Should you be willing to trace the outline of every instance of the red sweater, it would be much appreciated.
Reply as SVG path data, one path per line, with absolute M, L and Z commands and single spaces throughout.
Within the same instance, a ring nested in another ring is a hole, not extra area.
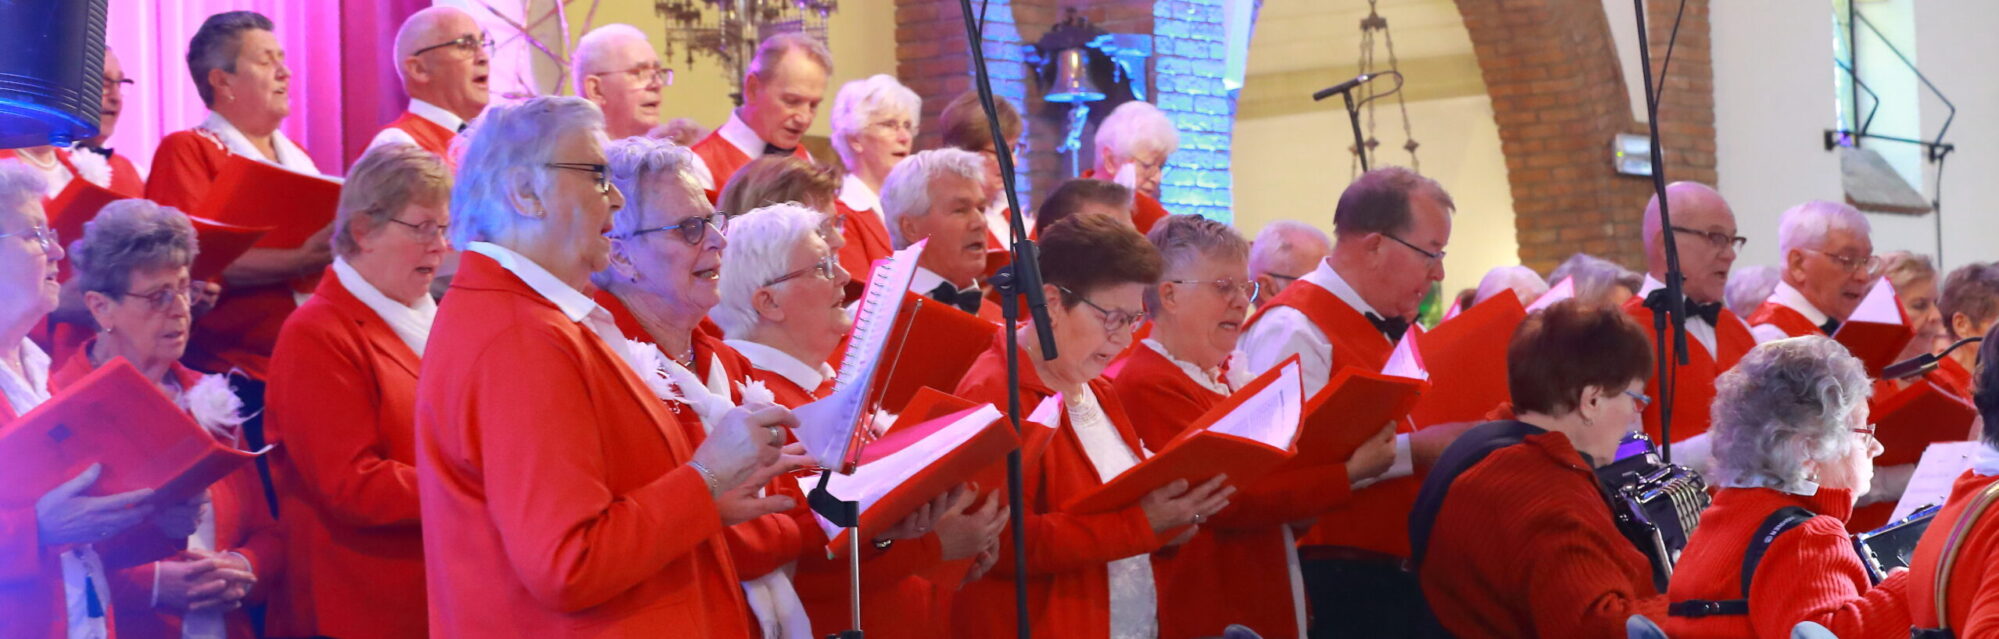
M 1769 546 L 1752 578 L 1747 616 L 1724 615 L 1680 620 L 1685 626 L 1673 638 L 1736 637 L 1787 638 L 1797 623 L 1812 620 L 1845 639 L 1906 639 L 1911 622 L 1905 600 L 1906 572 L 1891 576 L 1878 587 L 1872 587 L 1844 526 L 1854 503 L 1851 491 L 1823 489 L 1810 498 L 1765 488 L 1723 488 L 1703 515 L 1677 567 L 1668 593 L 1672 601 L 1741 599 L 1741 564 L 1751 539 L 1768 516 L 1786 506 L 1800 506 L 1818 515 L 1795 528 L 1779 535 Z
M 1952 572 L 1947 577 L 1947 618 L 1959 638 L 1986 637 L 1999 633 L 1999 513 L 1989 508 L 1960 542 Z M 1918 544 L 1912 558 L 1907 587 L 1907 600 L 1912 623 L 1919 628 L 1936 628 L 1939 624 L 1935 603 L 1934 579 L 1941 566 L 1941 554 L 1951 532 L 1973 499 L 1999 477 L 1979 475 L 1969 471 L 1958 478 L 1949 497 Z
M 1616 528 L 1594 473 L 1564 434 L 1552 432 L 1528 436 L 1522 443 L 1497 450 L 1455 479 L 1435 518 L 1424 561 L 1418 573 L 1427 600 L 1442 625 L 1460 639 L 1538 637 L 1624 637 L 1626 618 L 1640 613 L 1666 626 L 1669 635 L 1677 637 L 1666 616 L 1666 598 L 1654 591 L 1650 563 Z

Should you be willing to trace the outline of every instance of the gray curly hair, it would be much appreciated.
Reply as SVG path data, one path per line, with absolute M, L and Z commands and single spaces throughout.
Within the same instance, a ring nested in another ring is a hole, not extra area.
M 1852 437 L 1850 419 L 1865 408 L 1873 389 L 1861 364 L 1834 340 L 1819 335 L 1773 341 L 1756 347 L 1734 367 L 1718 378 L 1712 412 L 1713 472 L 1721 485 L 1799 491 L 1810 480 L 1804 467 L 1807 461 L 1827 462 L 1849 453 L 1856 440 Z
M 143 269 L 179 268 L 190 266 L 198 252 L 194 230 L 188 218 L 177 209 L 141 199 L 124 199 L 107 204 L 85 227 L 83 237 L 72 243 L 68 250 L 75 270 L 73 284 L 79 291 L 100 293 L 119 299 L 128 291 L 132 272 Z

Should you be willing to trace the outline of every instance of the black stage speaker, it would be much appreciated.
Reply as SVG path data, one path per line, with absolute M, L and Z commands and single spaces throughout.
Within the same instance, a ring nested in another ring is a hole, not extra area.
M 16 148 L 51 144 L 63 146 L 98 135 L 107 8 L 107 0 L 0 0 L 0 101 L 0 148 Z

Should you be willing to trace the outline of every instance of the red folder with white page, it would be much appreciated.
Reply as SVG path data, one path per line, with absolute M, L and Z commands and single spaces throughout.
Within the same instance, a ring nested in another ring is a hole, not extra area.
M 860 533 L 871 539 L 936 497 L 970 481 L 1000 461 L 1018 445 L 1018 439 L 998 409 L 987 403 L 905 427 L 897 428 L 867 446 L 851 474 L 832 474 L 827 482 L 827 491 L 839 499 L 858 502 Z M 815 518 L 830 540 L 828 547 L 836 556 L 846 553 L 848 532 L 815 513 Z
M 1875 425 L 1875 435 L 1885 450 L 1875 461 L 1877 467 L 1916 463 L 1925 451 L 1932 443 L 1964 440 L 1971 436 L 1972 425 L 1977 416 L 1976 407 L 1959 396 L 1927 379 L 1916 378 L 1907 387 L 1888 397 L 1876 400 L 1871 417 Z
M 1322 391 L 1308 402 L 1293 465 L 1328 465 L 1345 463 L 1357 449 L 1389 423 L 1406 421 L 1410 411 L 1431 386 L 1421 377 L 1393 375 L 1346 367 L 1336 374 Z
M 1892 284 L 1884 277 L 1877 280 L 1855 309 L 1832 336 L 1864 364 L 1870 377 L 1878 378 L 1886 366 L 1893 364 L 1914 335 Z
M 1524 309 L 1527 315 L 1542 310 L 1558 302 L 1575 297 L 1574 277 L 1566 277 L 1539 297 L 1531 304 Z

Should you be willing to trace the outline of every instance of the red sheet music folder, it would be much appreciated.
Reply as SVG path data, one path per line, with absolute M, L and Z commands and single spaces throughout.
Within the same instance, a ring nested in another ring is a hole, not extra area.
M 196 232 L 199 251 L 190 269 L 191 281 L 218 281 L 224 269 L 249 250 L 271 229 L 267 228 L 237 226 L 196 217 L 189 217 Z
M 981 353 L 988 349 L 998 325 L 916 293 L 906 293 L 883 351 L 884 359 L 874 381 L 874 389 L 879 406 L 892 411 L 898 411 L 924 388 L 946 391 L 953 388 Z M 843 342 L 831 361 L 844 363 L 847 340 Z
M 1481 421 L 1490 410 L 1509 399 L 1506 351 L 1514 331 L 1526 316 L 1517 296 L 1497 295 L 1429 331 L 1416 336 L 1415 345 L 1420 351 L 1433 391 L 1422 395 L 1410 413 L 1416 427 L 1455 422 Z
M 1004 459 L 1007 453 L 1017 448 L 1018 438 L 997 409 L 988 404 L 962 410 L 906 427 L 898 428 L 871 443 L 861 453 L 860 462 L 851 475 L 833 475 L 827 490 L 842 499 L 860 502 L 859 530 L 868 539 L 891 527 L 929 501 L 972 479 Z M 815 515 L 830 540 L 828 547 L 836 556 L 846 553 L 848 532 Z
M 239 226 L 271 228 L 257 244 L 257 248 L 295 249 L 333 221 L 343 183 L 332 178 L 307 175 L 237 155 L 230 155 L 196 211 L 187 212 L 192 216 Z
M 1347 367 L 1337 373 L 1322 391 L 1308 402 L 1297 446 L 1296 465 L 1325 465 L 1345 463 L 1358 448 L 1390 421 L 1402 421 L 1430 387 L 1429 382 Z
M 149 487 L 156 491 L 148 503 L 171 504 L 183 502 L 258 456 L 220 443 L 126 361 L 114 359 L 39 407 L 0 428 L 0 477 L 0 505 L 31 506 L 41 495 L 95 463 L 104 464 L 101 476 L 88 493 L 101 496 Z
M 1932 443 L 1965 440 L 1977 415 L 1976 408 L 1960 397 L 1928 380 L 1918 378 L 1910 385 L 1893 395 L 1877 402 L 1871 415 L 1876 428 L 1876 436 L 1885 448 L 1883 454 L 1875 460 L 1876 466 L 1889 466 L 1919 462 L 1924 450 Z
M 1225 473 L 1230 484 L 1245 485 L 1282 465 L 1295 451 L 1304 397 L 1296 355 L 1249 383 L 1194 421 L 1189 427 L 1152 456 L 1092 489 L 1074 497 L 1061 509 L 1078 513 L 1104 512 L 1126 507 L 1157 489 L 1182 478 L 1193 486 Z
M 1895 290 L 1884 276 L 1878 280 L 1832 337 L 1863 363 L 1870 377 L 1878 378 L 1886 366 L 1893 364 L 1914 335 Z

